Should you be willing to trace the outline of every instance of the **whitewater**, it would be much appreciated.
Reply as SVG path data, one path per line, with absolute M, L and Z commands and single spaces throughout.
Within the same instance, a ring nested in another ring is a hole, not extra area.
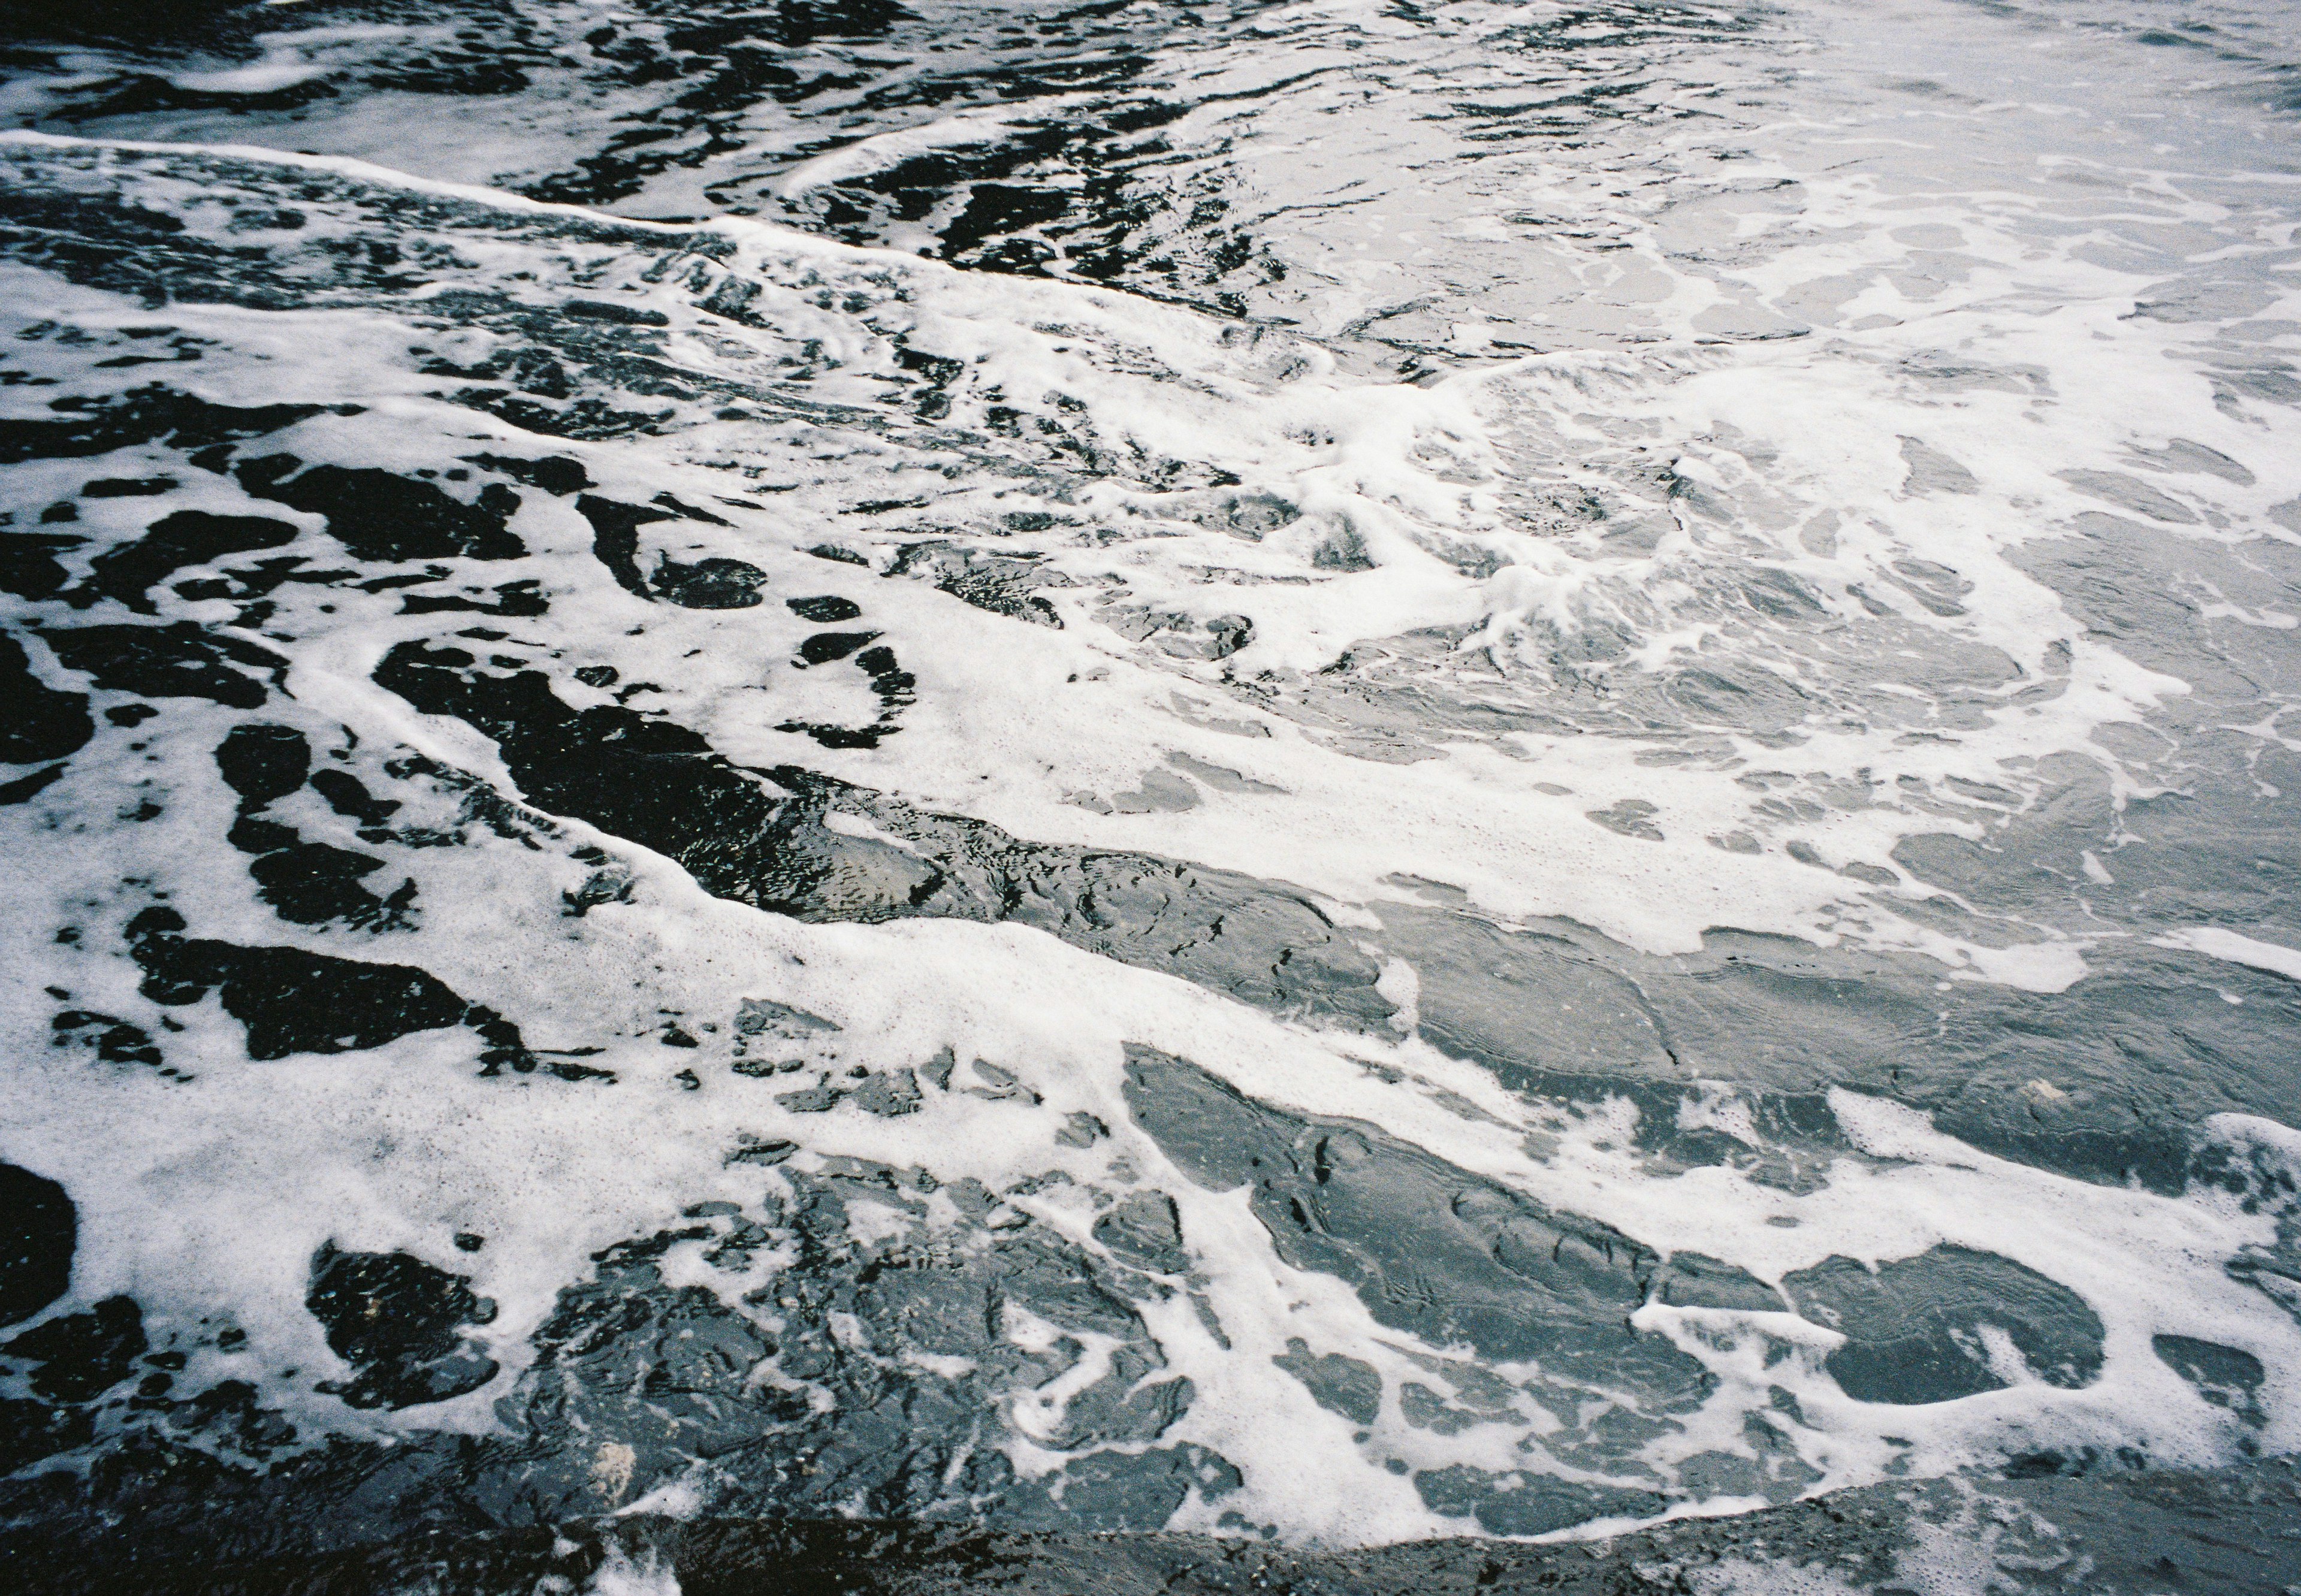
M 1875 1500 L 1904 1526 L 1870 1562 L 1714 1549 L 1681 1590 L 2127 1589 L 2037 1492 L 2238 1481 L 2255 1559 L 2186 1589 L 2285 1589 L 2301 1435 L 2301 864 L 2289 809 L 2301 775 L 2301 30 L 2290 11 L 2230 3 L 970 4 L 277 1 L 142 13 L 0 10 L 0 937 L 13 977 L 0 999 L 0 1521 L 30 1588 L 107 1588 L 56 1550 L 107 1537 L 190 1591 L 203 1559 L 326 1557 L 443 1535 L 541 1534 L 565 1591 L 715 1590 L 696 1564 L 598 1525 L 831 1525 L 1337 1556 L 1405 1543 L 1582 1545 Z M 533 1589 L 547 1552 L 500 1577 L 467 1560 L 415 1591 Z

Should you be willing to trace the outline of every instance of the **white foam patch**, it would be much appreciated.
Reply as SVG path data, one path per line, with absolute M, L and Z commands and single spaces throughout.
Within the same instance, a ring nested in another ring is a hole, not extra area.
M 2301 981 L 2301 950 L 2255 939 L 2219 927 L 2192 927 L 2152 940 L 2157 946 L 2189 949 L 2217 958 Z
M 993 109 L 977 109 L 935 120 L 913 128 L 875 134 L 838 146 L 796 164 L 775 182 L 776 190 L 789 198 L 813 188 L 883 171 L 925 153 L 994 144 L 1033 124 Z M 1034 104 L 1035 114 L 1059 108 L 1060 100 Z
M 1759 1562 L 1745 1558 L 1729 1557 L 1687 1574 L 1688 1583 L 1703 1596 L 1852 1596 L 1855 1590 L 1839 1573 L 1825 1567 Z
M 681 1588 L 672 1567 L 659 1560 L 652 1547 L 635 1563 L 619 1544 L 610 1542 L 602 1565 L 584 1588 L 589 1596 L 681 1596 Z

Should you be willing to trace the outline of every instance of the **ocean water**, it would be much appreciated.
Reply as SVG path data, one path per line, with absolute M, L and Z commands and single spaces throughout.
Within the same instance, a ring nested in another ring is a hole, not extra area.
M 1331 1549 L 1447 1535 L 1586 1536 L 1880 1483 L 2222 1467 L 2301 1451 L 2301 13 L 2240 3 L 1013 4 L 308 1 L 0 9 L 0 665 L 3 897 L 0 1505 L 43 1534 L 122 1521 L 316 1546 L 620 1513 L 1192 1532 Z

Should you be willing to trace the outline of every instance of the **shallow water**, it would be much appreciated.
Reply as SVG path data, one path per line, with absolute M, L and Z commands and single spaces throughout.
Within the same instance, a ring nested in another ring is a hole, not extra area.
M 338 1543 L 619 1510 L 1216 1531 L 1339 1547 L 1445 1533 L 1579 1533 L 1896 1479 L 2211 1466 L 2301 1450 L 2297 741 L 2301 45 L 2288 13 L 2233 5 L 906 7 L 320 4 L 14 11 L 0 60 L 0 267 L 8 960 L 5 1491 L 19 1525 L 159 1509 L 179 1477 L 233 1505 L 205 1533 Z

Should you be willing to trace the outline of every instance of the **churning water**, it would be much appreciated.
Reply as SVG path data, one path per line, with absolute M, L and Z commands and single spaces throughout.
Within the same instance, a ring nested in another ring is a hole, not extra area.
M 5 999 L 4 1505 L 55 1533 L 173 1501 L 340 1540 L 640 1511 L 1215 1533 L 1302 1544 L 1598 1532 L 1887 1481 L 2214 1466 L 2301 1450 L 2301 13 L 2258 0 L 957 4 L 955 0 L 314 0 L 0 11 L 0 584 Z

